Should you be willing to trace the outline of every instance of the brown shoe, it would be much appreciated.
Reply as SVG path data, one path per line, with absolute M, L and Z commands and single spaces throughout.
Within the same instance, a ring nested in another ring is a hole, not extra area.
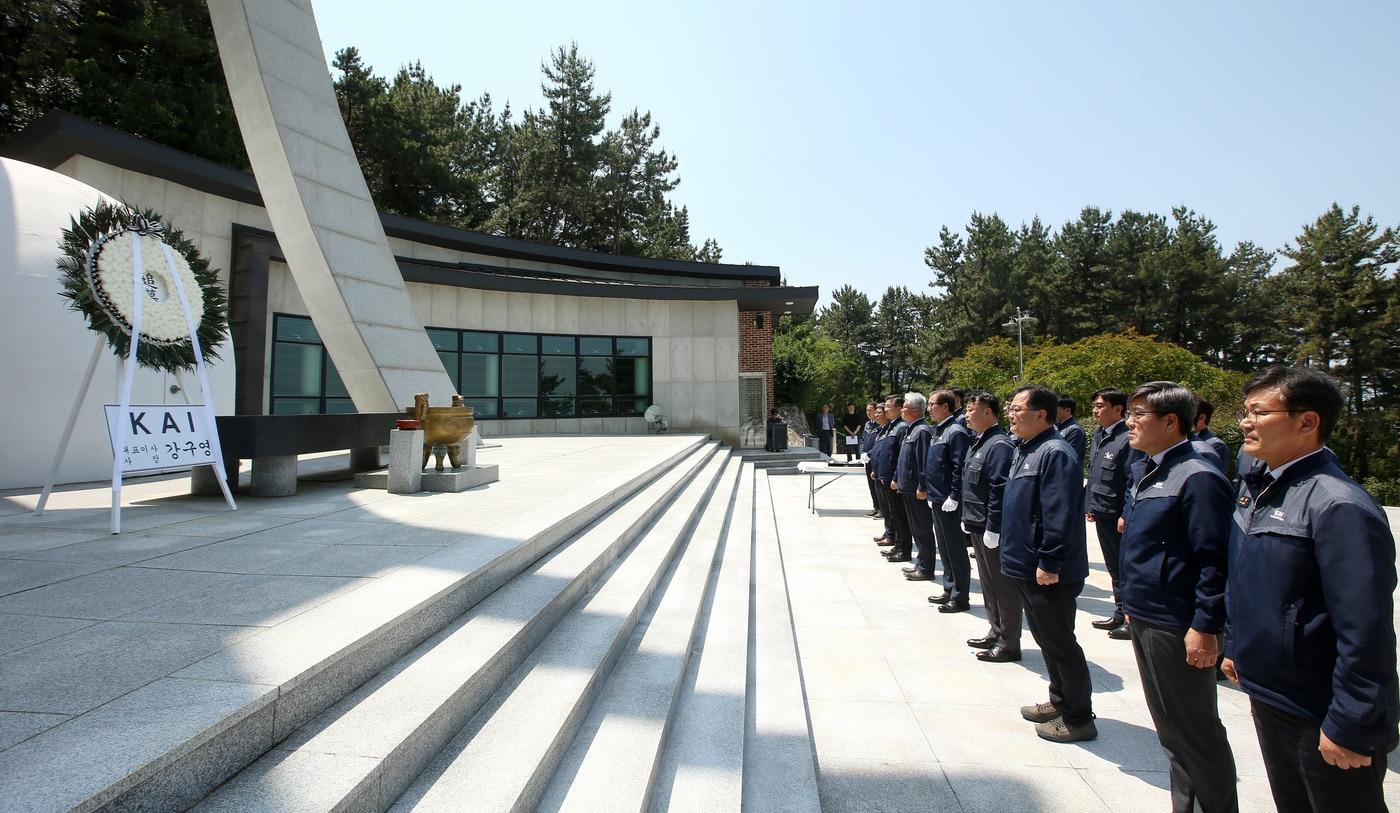
M 1075 726 L 1068 724 L 1064 719 L 1062 715 L 1052 720 L 1035 725 L 1036 734 L 1043 739 L 1060 743 L 1070 743 L 1095 740 L 1098 734 L 1095 723 L 1092 719 L 1083 725 Z
M 1036 724 L 1048 722 L 1060 717 L 1061 713 L 1053 703 L 1047 701 L 1033 705 L 1020 707 L 1022 718 Z

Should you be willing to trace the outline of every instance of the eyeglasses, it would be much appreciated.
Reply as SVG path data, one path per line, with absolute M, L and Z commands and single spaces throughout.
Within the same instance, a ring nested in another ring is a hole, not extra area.
M 1286 413 L 1293 414 L 1304 410 L 1290 409 L 1258 410 L 1250 408 L 1245 408 L 1234 413 L 1238 421 L 1243 421 L 1247 419 L 1252 421 L 1256 420 L 1260 417 L 1277 413 Z
M 1044 412 L 1046 410 L 1032 408 L 1025 406 L 1009 405 L 1005 407 L 1005 411 L 1009 414 L 1018 414 L 1027 411 L 1040 411 Z
M 1158 411 L 1140 410 L 1129 410 L 1126 414 L 1127 420 L 1139 421 L 1149 415 L 1159 415 L 1164 414 Z

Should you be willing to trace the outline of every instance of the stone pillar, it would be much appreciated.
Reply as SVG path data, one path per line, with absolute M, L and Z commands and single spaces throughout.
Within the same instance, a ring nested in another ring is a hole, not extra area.
M 422 487 L 422 453 L 424 438 L 423 430 L 396 430 L 390 432 L 389 456 L 387 490 L 391 493 L 406 494 L 419 492 Z
M 294 495 L 296 491 L 297 475 L 297 455 L 292 455 L 255 458 L 252 462 L 250 492 L 254 497 L 281 497 Z

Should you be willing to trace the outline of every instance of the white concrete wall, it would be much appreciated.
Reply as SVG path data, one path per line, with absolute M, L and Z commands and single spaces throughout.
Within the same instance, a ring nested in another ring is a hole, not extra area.
M 42 485 L 98 336 L 59 296 L 58 241 L 71 216 L 97 202 L 101 194 L 158 211 L 196 243 L 227 285 L 230 227 L 238 205 L 187 188 L 76 157 L 59 168 L 64 174 L 0 158 L 0 334 L 5 350 L 0 359 L 0 424 L 8 429 L 0 446 L 0 489 Z M 109 479 L 112 461 L 101 405 L 117 402 L 118 358 L 105 349 L 57 478 L 60 483 Z M 208 367 L 216 413 L 232 413 L 234 360 L 230 341 L 219 348 L 221 359 Z M 146 403 L 184 403 L 182 398 L 167 391 L 174 378 L 138 368 L 132 401 Z M 197 392 L 196 376 L 188 374 L 184 383 Z M 64 176 L 79 175 L 86 184 Z

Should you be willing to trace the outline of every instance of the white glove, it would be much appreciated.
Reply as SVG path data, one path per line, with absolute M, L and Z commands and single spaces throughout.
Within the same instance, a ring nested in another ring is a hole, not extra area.
M 965 523 L 960 523 L 960 530 L 965 534 L 971 533 Z
M 996 549 L 999 545 L 999 533 L 991 532 L 986 532 L 984 535 L 984 547 L 991 549 Z
M 941 507 L 944 512 L 951 512 L 957 509 L 959 505 L 959 502 L 950 496 L 944 501 Z

